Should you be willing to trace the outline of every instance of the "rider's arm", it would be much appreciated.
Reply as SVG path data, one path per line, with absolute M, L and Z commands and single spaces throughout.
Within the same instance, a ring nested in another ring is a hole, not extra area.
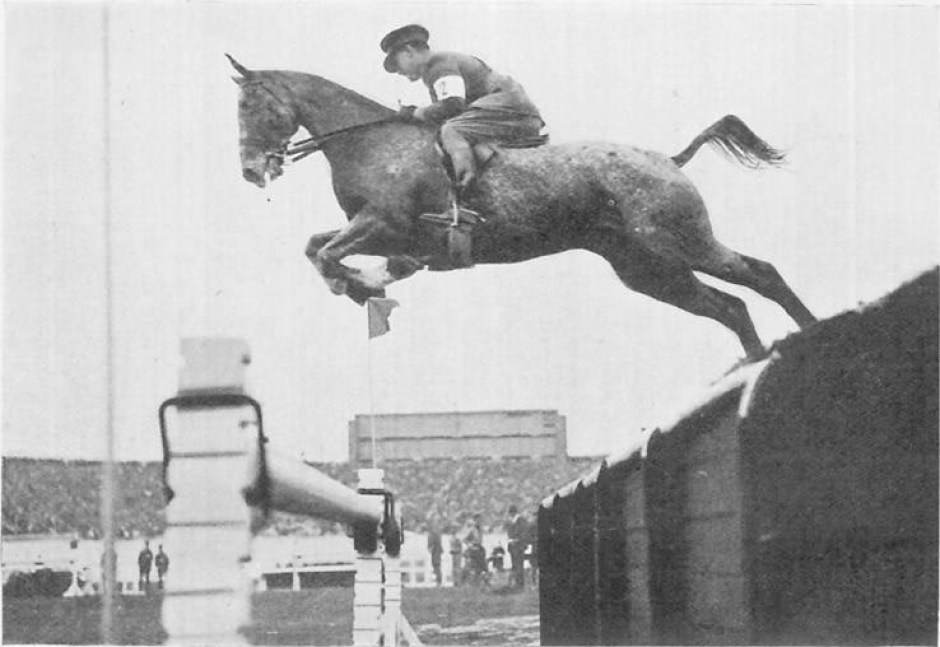
M 465 84 L 463 78 L 458 75 L 443 76 L 433 84 L 434 93 L 431 98 L 436 96 L 436 100 L 432 104 L 416 109 L 414 117 L 422 120 L 440 123 L 463 112 L 465 108 Z
M 463 112 L 466 106 L 466 82 L 460 70 L 457 62 L 451 55 L 445 54 L 434 55 L 425 76 L 425 82 L 429 90 L 432 104 L 417 109 L 414 114 L 415 118 L 433 122 L 440 123 Z

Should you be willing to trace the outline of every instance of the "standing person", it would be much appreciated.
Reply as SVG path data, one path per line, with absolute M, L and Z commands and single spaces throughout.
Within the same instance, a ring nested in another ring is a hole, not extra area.
M 537 535 L 531 537 L 528 553 L 526 557 L 530 565 L 530 581 L 532 588 L 538 587 L 539 573 L 538 548 L 538 539 Z
M 158 576 L 158 586 L 162 591 L 164 584 L 164 578 L 168 570 L 169 564 L 169 559 L 163 549 L 162 544 L 158 545 L 158 552 L 155 557 L 155 564 Z
M 516 505 L 510 505 L 508 512 L 510 520 L 506 527 L 508 538 L 508 551 L 510 555 L 512 574 L 510 588 L 520 589 L 524 588 L 524 557 L 528 541 L 528 525 L 524 516 L 520 514 Z
M 441 535 L 436 522 L 432 520 L 428 529 L 428 541 L 427 539 L 428 548 L 431 558 L 431 562 L 435 577 L 437 586 L 442 586 L 441 557 L 443 551 Z
M 144 548 L 140 552 L 138 556 L 139 578 L 139 589 L 145 593 L 149 593 L 150 579 L 150 572 L 153 559 L 153 554 L 149 546 L 149 540 L 145 540 Z
M 465 531 L 464 542 L 466 546 L 465 554 L 467 559 L 466 569 L 473 584 L 481 584 L 488 571 L 485 550 L 483 544 L 482 515 L 476 512 L 471 520 L 468 520 Z
M 441 125 L 440 136 L 442 147 L 452 159 L 459 193 L 469 187 L 477 175 L 473 146 L 490 142 L 519 142 L 544 143 L 548 138 L 539 133 L 545 124 L 540 113 L 521 85 L 510 77 L 497 73 L 477 57 L 455 52 L 434 51 L 429 48 L 429 31 L 421 25 L 411 24 L 392 31 L 381 40 L 380 47 L 386 55 L 384 67 L 387 72 L 400 74 L 413 82 L 421 80 L 429 90 L 432 104 L 422 107 L 405 106 L 400 112 L 404 116 Z M 490 149 L 484 163 L 494 152 Z
M 462 543 L 458 535 L 457 530 L 454 530 L 449 543 L 449 550 L 451 558 L 452 572 L 453 582 L 455 587 L 461 585 L 462 563 Z
M 499 542 L 492 550 L 490 554 L 489 561 L 492 565 L 493 569 L 498 572 L 502 572 L 504 567 L 504 563 L 505 551 Z

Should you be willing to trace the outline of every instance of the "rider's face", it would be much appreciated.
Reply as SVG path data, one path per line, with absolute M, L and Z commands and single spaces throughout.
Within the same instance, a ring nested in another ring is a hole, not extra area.
M 423 58 L 420 52 L 410 47 L 404 47 L 396 53 L 395 60 L 398 73 L 412 81 L 416 81 L 420 79 L 423 71 Z

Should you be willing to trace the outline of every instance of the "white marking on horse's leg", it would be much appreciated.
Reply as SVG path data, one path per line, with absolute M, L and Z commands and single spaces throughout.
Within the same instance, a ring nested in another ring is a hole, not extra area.
M 359 269 L 357 276 L 357 280 L 367 287 L 373 289 L 382 289 L 397 279 L 388 271 L 388 260 L 384 259 L 379 265 L 371 268 L 365 268 Z

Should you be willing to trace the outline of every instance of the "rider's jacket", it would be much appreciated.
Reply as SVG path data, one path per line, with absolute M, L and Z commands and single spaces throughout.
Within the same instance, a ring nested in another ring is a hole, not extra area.
M 431 52 L 422 80 L 429 90 L 433 104 L 425 109 L 426 118 L 431 121 L 442 122 L 470 108 L 486 108 L 505 109 L 531 116 L 540 117 L 539 111 L 527 96 L 522 86 L 511 77 L 497 73 L 478 58 L 464 54 L 452 52 Z

